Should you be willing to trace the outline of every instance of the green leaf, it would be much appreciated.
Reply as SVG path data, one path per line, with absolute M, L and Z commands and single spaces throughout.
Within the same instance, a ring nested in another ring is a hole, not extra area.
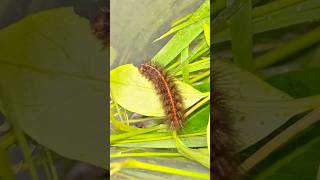
M 182 67 L 183 82 L 188 83 L 189 83 L 189 60 L 188 62 L 189 58 L 188 60 L 189 52 L 189 47 L 186 47 L 181 53 L 180 60 Z
M 193 86 L 194 88 L 202 92 L 206 92 L 210 91 L 210 77 L 207 78 L 199 82 Z
M 114 135 L 110 135 L 110 144 L 112 144 L 116 141 L 127 139 L 127 138 L 136 136 L 137 135 L 145 134 L 149 132 L 158 130 L 159 129 L 164 127 L 160 126 L 155 126 L 155 127 L 140 129 L 138 129 L 138 130 L 125 133 L 118 134 Z
M 12 99 L 13 110 L 21 127 L 32 139 L 65 157 L 86 162 L 101 167 L 106 167 L 105 158 L 105 147 L 107 134 L 104 127 L 107 118 L 106 111 L 106 102 L 107 96 L 106 91 L 107 83 L 105 79 L 107 58 L 108 54 L 102 48 L 101 43 L 92 34 L 88 20 L 81 18 L 70 7 L 48 10 L 28 17 L 0 31 L 0 86 L 5 88 L 13 95 L 7 98 Z
M 205 1 L 196 11 L 191 14 L 186 16 L 182 18 L 174 24 L 175 26 L 170 29 L 170 30 L 154 41 L 155 42 L 164 38 L 175 32 L 176 32 L 185 28 L 188 26 L 198 22 L 207 17 L 210 15 L 210 2 L 209 0 L 205 0 Z M 181 24 L 176 25 L 178 23 L 187 19 L 188 19 L 187 21 Z
M 209 69 L 210 67 L 210 58 L 206 58 L 201 60 L 200 60 L 193 63 L 189 64 L 189 73 L 191 72 L 195 72 L 200 70 Z M 176 70 L 175 73 L 176 71 L 175 75 L 177 76 L 182 74 L 182 69 L 181 71 L 182 66 L 178 66 L 175 70 Z
M 208 117 L 210 113 L 210 106 L 208 105 L 196 111 L 192 116 L 188 118 L 183 128 L 183 132 L 191 133 L 193 132 L 197 132 L 205 129 L 208 123 Z
M 203 26 L 204 30 L 204 34 L 206 41 L 209 47 L 210 45 L 210 24 L 204 24 L 204 28 Z
M 181 18 L 172 23 L 171 27 L 177 26 L 178 25 L 190 18 L 192 15 L 192 13 L 188 14 Z
M 254 11 L 252 12 L 252 16 L 255 17 L 261 16 L 266 14 L 271 13 L 274 11 L 280 10 L 298 3 L 305 1 L 306 0 L 277 0 L 279 1 L 275 1 L 267 3 L 261 6 L 256 7 Z
M 131 64 L 127 64 L 118 67 L 112 70 L 110 76 L 110 86 L 111 92 L 115 101 L 124 108 L 132 112 L 135 112 L 147 116 L 163 116 L 165 115 L 159 98 L 151 82 L 141 75 L 136 67 Z M 191 106 L 205 96 L 205 95 L 191 86 L 187 84 L 180 81 L 176 81 L 177 86 L 182 96 L 184 107 L 187 108 Z
M 173 157 L 167 158 L 160 157 L 162 158 L 154 157 L 142 157 L 138 159 L 145 162 L 147 162 L 165 166 L 172 166 L 170 165 L 174 160 L 174 167 L 180 169 L 196 172 L 200 172 L 209 174 L 209 170 L 208 169 L 198 165 L 198 164 L 184 158 L 177 158 Z M 158 173 L 151 171 L 143 170 L 145 171 L 138 171 L 135 169 L 123 169 L 119 172 L 122 172 L 132 176 L 136 178 L 143 179 L 157 180 L 176 179 L 193 179 L 195 178 L 191 178 L 183 177 L 178 175 L 162 173 Z M 117 178 L 116 176 L 113 178 Z
M 251 13 L 252 13 L 252 7 L 251 0 L 246 0 L 240 9 L 230 18 L 229 23 L 231 39 L 233 62 L 237 65 L 245 69 L 251 70 L 252 68 L 252 58 L 253 40 L 252 36 L 253 28 Z
M 120 141 L 115 144 L 111 145 L 113 146 L 118 147 L 124 147 L 143 148 L 176 148 L 175 140 L 173 139 L 170 139 L 166 140 L 156 140 L 140 142 L 122 143 Z M 197 136 L 195 137 L 181 138 L 182 142 L 188 147 L 192 148 L 199 147 L 207 147 L 207 143 L 206 138 L 205 136 Z
M 157 63 L 163 66 L 163 67 L 167 65 L 176 57 L 182 52 L 182 50 L 186 48 L 203 30 L 203 24 L 205 23 L 209 23 L 210 19 L 209 17 L 206 18 L 185 28 L 176 33 L 170 41 L 153 57 L 152 61 Z
M 270 179 L 275 180 L 299 180 L 304 179 L 309 180 L 313 180 L 317 179 L 317 175 L 320 162 L 320 150 L 319 152 L 320 145 L 319 126 L 316 125 L 306 130 L 301 134 L 290 141 L 277 151 L 272 154 L 259 166 L 259 170 L 256 169 L 257 174 L 254 175 L 252 179 L 257 180 L 266 180 Z
M 210 160 L 209 153 L 205 152 L 199 151 L 199 149 L 192 149 L 187 147 L 180 139 L 177 135 L 176 132 L 173 132 L 173 137 L 175 138 L 176 144 L 177 149 L 179 153 L 180 153 L 184 156 L 194 161 L 199 163 L 208 168 L 210 168 Z
M 320 74 L 320 68 L 315 68 L 317 69 L 309 69 L 296 71 L 292 71 L 284 74 L 277 75 L 267 79 L 267 83 L 268 82 L 275 87 L 287 93 L 293 97 L 298 98 L 317 95 L 318 94 L 320 94 L 319 78 Z
M 256 69 L 260 68 L 264 68 L 273 64 L 278 63 L 282 61 L 287 57 L 289 57 L 297 53 L 298 52 L 303 50 L 319 42 L 320 40 L 320 27 L 317 27 L 306 33 L 294 39 L 280 47 L 274 50 L 268 52 L 256 58 L 254 62 L 254 68 Z
M 265 15 L 254 19 L 254 30 L 257 32 L 263 32 L 281 28 L 291 26 L 297 24 L 301 24 L 307 22 L 316 21 L 320 19 L 320 2 L 317 0 L 306 0 L 302 2 L 288 7 Z
M 220 61 L 214 61 L 214 70 L 216 74 L 216 86 L 225 97 L 226 104 L 234 114 L 231 114 L 235 121 L 234 125 L 236 129 L 240 129 L 238 136 L 238 139 L 242 142 L 241 147 L 244 148 L 250 146 L 268 135 L 283 124 L 293 116 L 306 111 L 320 106 L 320 96 L 310 97 L 298 99 L 294 99 L 283 92 L 271 86 L 252 74 L 231 64 Z
M 320 0 L 307 0 L 303 2 L 271 13 L 253 19 L 254 28 L 253 29 L 255 34 L 282 28 L 287 27 L 298 24 L 303 24 L 301 23 L 316 21 L 320 19 Z M 214 43 L 218 43 L 230 40 L 230 31 L 231 30 L 227 29 L 223 31 L 216 34 L 213 40 Z M 253 13 L 254 11 L 256 9 L 253 9 Z

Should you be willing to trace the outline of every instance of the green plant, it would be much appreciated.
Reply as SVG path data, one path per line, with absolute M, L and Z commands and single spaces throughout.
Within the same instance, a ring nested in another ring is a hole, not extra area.
M 159 178 L 166 176 L 174 178 L 177 175 L 193 178 L 209 179 L 209 175 L 210 159 L 208 151 L 207 137 L 209 136 L 207 129 L 209 116 L 210 86 L 210 52 L 209 7 L 210 1 L 206 0 L 196 11 L 173 23 L 170 30 L 154 42 L 166 37 L 172 33 L 176 33 L 162 49 L 153 57 L 151 61 L 160 65 L 166 69 L 170 74 L 178 80 L 177 85 L 182 97 L 184 103 L 186 119 L 183 126 L 179 132 L 171 131 L 166 122 L 161 104 L 152 84 L 139 73 L 137 67 L 131 64 L 127 64 L 119 66 L 112 70 L 110 74 L 111 101 L 110 112 L 111 133 L 110 137 L 111 155 L 111 175 L 113 178 L 120 177 L 126 177 L 150 179 Z M 146 128 L 138 128 L 133 125 L 138 122 L 145 124 Z M 131 118 L 133 114 L 139 114 L 147 117 L 135 118 Z M 140 171 L 138 169 L 149 170 L 148 174 Z M 153 171 L 165 173 L 161 176 Z M 190 169 L 184 168 L 187 165 L 194 167 Z M 176 162 L 168 165 L 164 162 Z M 126 168 L 134 168 L 138 170 L 134 171 Z M 134 160 L 130 158 L 140 159 Z

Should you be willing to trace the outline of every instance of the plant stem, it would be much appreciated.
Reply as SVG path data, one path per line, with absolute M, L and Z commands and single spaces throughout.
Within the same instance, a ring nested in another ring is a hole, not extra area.
M 201 101 L 191 108 L 185 113 L 185 117 L 189 116 L 191 114 L 200 107 L 210 101 L 210 96 L 207 96 L 207 97 L 201 100 Z
M 4 109 L 5 113 L 13 128 L 13 131 L 18 143 L 19 144 L 25 159 L 26 163 L 28 163 L 31 176 L 33 180 L 38 180 L 39 178 L 37 173 L 36 168 L 32 159 L 32 155 L 26 138 L 19 124 L 15 106 L 13 101 L 11 97 L 13 97 L 8 89 L 4 88 L 0 88 L 0 96 L 4 106 Z
M 206 71 L 201 74 L 197 76 L 190 80 L 190 83 L 194 83 L 208 76 L 210 76 L 210 71 Z
M 165 136 L 161 137 L 147 138 L 138 139 L 126 140 L 124 140 L 120 142 L 117 143 L 119 144 L 129 143 L 142 142 L 154 141 L 163 140 L 172 139 L 172 136 Z M 181 138 L 187 137 L 191 137 L 204 135 L 207 133 L 203 132 L 198 132 L 200 133 L 184 134 L 180 135 Z
M 54 180 L 58 180 L 58 177 L 56 167 L 55 167 L 53 159 L 50 151 L 45 147 L 44 146 L 44 150 L 46 155 L 47 156 L 50 169 L 53 179 Z
M 163 117 L 147 117 L 143 118 L 139 118 L 131 119 L 127 120 L 130 122 L 128 123 L 133 123 L 146 121 L 153 120 L 162 120 L 165 118 Z
M 181 156 L 181 154 L 177 153 L 168 153 L 152 152 L 145 152 L 141 153 L 112 153 L 110 154 L 110 158 L 127 157 L 145 157 L 150 156 L 167 157 L 174 157 Z
M 114 104 L 116 108 L 116 110 L 121 121 L 123 121 L 123 117 L 118 104 L 116 104 L 118 103 L 114 101 Z M 111 95 L 111 99 L 114 99 L 112 93 L 110 93 Z
M 154 171 L 171 174 L 175 174 L 178 175 L 191 177 L 203 179 L 210 179 L 210 175 L 208 174 L 190 171 L 164 166 L 138 161 L 134 159 L 128 159 L 125 161 L 116 163 L 112 163 L 111 167 L 115 168 L 110 173 L 111 175 L 118 171 L 122 168 L 136 168 L 141 169 Z
M 180 153 L 185 157 L 191 160 L 199 163 L 204 166 L 208 168 L 210 168 L 210 159 L 209 154 L 205 154 L 196 150 L 186 147 L 184 143 L 180 140 L 179 136 L 178 136 L 176 131 L 173 131 L 172 135 L 175 140 L 176 144 L 176 147 L 179 153 Z
M 50 174 L 48 163 L 47 161 L 43 161 L 42 164 L 46 178 L 46 180 L 52 180 L 52 178 Z
M 110 144 L 114 143 L 116 141 L 128 138 L 136 135 L 143 134 L 153 131 L 159 130 L 160 129 L 164 127 L 160 126 L 156 126 L 151 128 L 138 130 L 137 131 L 131 132 L 115 135 L 111 135 L 110 138 Z

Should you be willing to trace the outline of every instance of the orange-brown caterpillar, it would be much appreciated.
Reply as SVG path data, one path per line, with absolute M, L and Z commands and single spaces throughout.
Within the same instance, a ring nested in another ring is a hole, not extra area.
M 220 76 L 217 76 L 217 72 L 213 72 L 213 76 L 211 81 L 213 89 L 211 95 L 212 95 L 211 99 L 211 111 L 213 114 L 213 145 L 212 143 L 213 157 L 211 162 L 213 173 L 213 179 L 218 180 L 236 180 L 240 179 L 240 173 L 238 170 L 238 165 L 234 160 L 233 156 L 235 152 L 236 143 L 234 137 L 235 132 L 232 126 L 232 119 L 229 114 L 230 110 L 225 104 L 224 94 L 221 93 L 217 88 L 217 82 L 220 77 L 223 74 L 219 74 Z
M 173 78 L 170 77 L 167 72 L 163 71 L 161 67 L 150 63 L 140 64 L 139 70 L 142 75 L 152 82 L 159 96 L 162 103 L 162 105 L 167 117 L 170 124 L 170 128 L 173 129 L 178 129 L 182 126 L 183 120 L 183 112 L 182 99 Z
M 99 10 L 91 23 L 91 27 L 93 32 L 98 39 L 102 40 L 105 45 L 109 45 L 109 36 L 110 32 L 109 27 L 109 21 L 110 13 L 108 8 L 107 7 L 103 7 L 99 9 Z

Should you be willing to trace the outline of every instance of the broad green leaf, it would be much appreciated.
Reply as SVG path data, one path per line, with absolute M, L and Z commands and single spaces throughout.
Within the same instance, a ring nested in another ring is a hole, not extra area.
M 214 70 L 216 73 L 216 77 L 215 84 L 222 94 L 224 94 L 226 99 L 225 101 L 227 105 L 232 111 L 231 115 L 235 120 L 235 128 L 240 130 L 237 138 L 242 142 L 241 147 L 244 148 L 250 146 L 268 135 L 283 124 L 290 118 L 295 115 L 320 106 L 320 96 L 297 99 L 294 99 L 280 90 L 276 89 L 254 75 L 231 64 L 221 61 L 214 61 Z
M 106 102 L 107 96 L 106 92 L 107 84 L 105 77 L 106 73 L 107 53 L 102 47 L 101 43 L 91 33 L 89 21 L 76 15 L 71 7 L 48 10 L 28 17 L 0 31 L 0 86 L 5 88 L 13 95 L 7 98 L 12 100 L 15 114 L 22 128 L 31 138 L 55 152 L 65 157 L 89 163 L 101 167 L 106 167 L 105 158 L 106 133 L 104 128 L 107 117 L 106 110 Z
M 151 82 L 141 75 L 136 67 L 131 64 L 127 64 L 118 67 L 112 70 L 110 76 L 110 87 L 112 95 L 115 101 L 124 108 L 132 112 L 135 112 L 143 115 L 150 116 L 163 116 L 165 115 L 159 98 Z M 180 81 L 176 81 L 177 86 L 182 96 L 184 107 L 187 108 L 191 106 L 204 97 L 204 94 L 195 89 L 191 86 L 187 84 Z

